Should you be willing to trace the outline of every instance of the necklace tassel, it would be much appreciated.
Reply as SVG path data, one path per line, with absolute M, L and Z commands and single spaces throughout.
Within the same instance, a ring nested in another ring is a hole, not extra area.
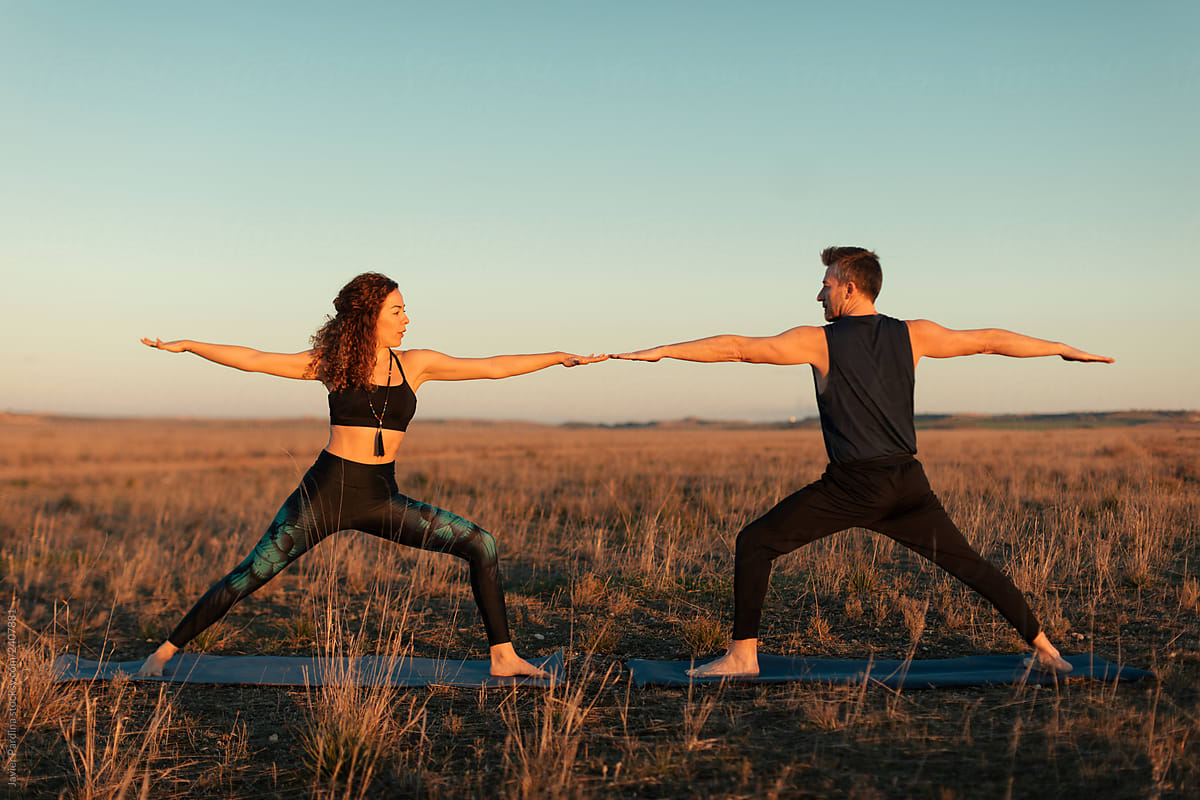
M 391 385 L 392 362 L 397 360 L 394 353 L 389 353 L 387 382 L 384 387 L 384 396 L 383 407 L 380 413 L 376 414 L 371 401 L 372 390 L 369 386 L 365 388 L 366 399 L 372 415 L 377 421 L 379 426 L 376 433 L 374 452 L 376 457 L 384 457 L 385 453 L 382 434 L 383 426 L 383 420 L 386 414 Z

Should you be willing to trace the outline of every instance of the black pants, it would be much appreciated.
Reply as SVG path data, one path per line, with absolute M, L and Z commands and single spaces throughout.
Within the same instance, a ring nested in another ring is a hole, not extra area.
M 451 554 L 469 562 L 471 586 L 491 646 L 510 641 L 495 539 L 490 533 L 451 513 L 399 493 L 392 463 L 377 465 L 348 461 L 323 450 L 296 490 L 288 497 L 256 547 L 236 568 L 210 588 L 171 633 L 168 640 L 179 648 L 222 617 L 238 601 L 249 595 L 330 534 L 347 529 L 359 530 L 408 546 Z
M 1031 643 L 1041 629 L 1019 589 L 1008 577 L 977 554 L 954 525 L 930 487 L 923 468 L 915 458 L 905 455 L 840 465 L 830 464 L 820 479 L 788 497 L 739 533 L 736 545 L 734 594 L 735 604 L 734 640 L 756 638 L 773 559 L 825 536 L 854 526 L 880 532 L 937 564 L 984 597 Z

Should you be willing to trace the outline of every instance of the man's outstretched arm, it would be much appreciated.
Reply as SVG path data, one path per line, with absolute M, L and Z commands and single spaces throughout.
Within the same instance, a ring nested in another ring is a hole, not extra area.
M 913 353 L 914 363 L 922 357 L 943 358 L 980 354 L 995 354 L 1021 358 L 1051 356 L 1058 356 L 1068 361 L 1113 363 L 1113 358 L 1089 353 L 1063 343 L 1039 339 L 1002 329 L 951 330 L 928 320 L 911 320 L 907 322 Z
M 828 359 L 823 329 L 818 327 L 800 326 L 771 337 L 751 337 L 726 334 L 685 342 L 659 346 L 633 352 L 617 354 L 612 358 L 655 362 L 663 358 L 709 363 L 718 362 L 742 362 L 784 365 L 817 364 Z

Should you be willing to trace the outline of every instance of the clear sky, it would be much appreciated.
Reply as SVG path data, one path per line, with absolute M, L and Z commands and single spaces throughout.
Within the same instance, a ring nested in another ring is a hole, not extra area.
M 1116 357 L 1112 367 L 981 357 L 920 365 L 918 411 L 1021 412 L 1200 407 L 1197 247 L 1200 234 L 1200 5 L 1191 0 L 1140 3 L 480 2 L 0 2 L 0 363 L 0 411 L 257 417 L 325 414 L 320 385 L 252 375 L 143 348 L 137 337 L 190 338 L 292 352 L 305 349 L 340 286 L 359 271 L 381 270 L 400 282 L 412 320 L 405 344 L 466 356 L 559 350 L 615 352 L 722 332 L 769 335 L 799 324 L 820 324 L 818 251 L 830 244 L 864 244 L 880 253 L 886 277 L 878 308 L 897 317 L 927 317 L 952 327 L 1002 326 Z M 426 385 L 418 415 L 602 421 L 703 417 L 768 420 L 815 413 L 807 367 L 609 363 L 494 382 Z

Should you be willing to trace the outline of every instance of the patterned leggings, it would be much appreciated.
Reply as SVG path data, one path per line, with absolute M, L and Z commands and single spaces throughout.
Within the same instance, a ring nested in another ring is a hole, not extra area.
M 510 638 L 499 571 L 497 545 L 493 536 L 478 526 L 451 513 L 399 493 L 394 476 L 394 463 L 377 465 L 348 461 L 323 450 L 296 490 L 287 498 L 258 544 L 244 560 L 206 592 L 171 633 L 168 641 L 180 648 L 227 613 L 235 603 L 257 590 L 290 564 L 330 534 L 347 529 L 363 531 L 408 546 L 455 555 L 469 563 L 471 585 L 490 645 L 508 642 Z

